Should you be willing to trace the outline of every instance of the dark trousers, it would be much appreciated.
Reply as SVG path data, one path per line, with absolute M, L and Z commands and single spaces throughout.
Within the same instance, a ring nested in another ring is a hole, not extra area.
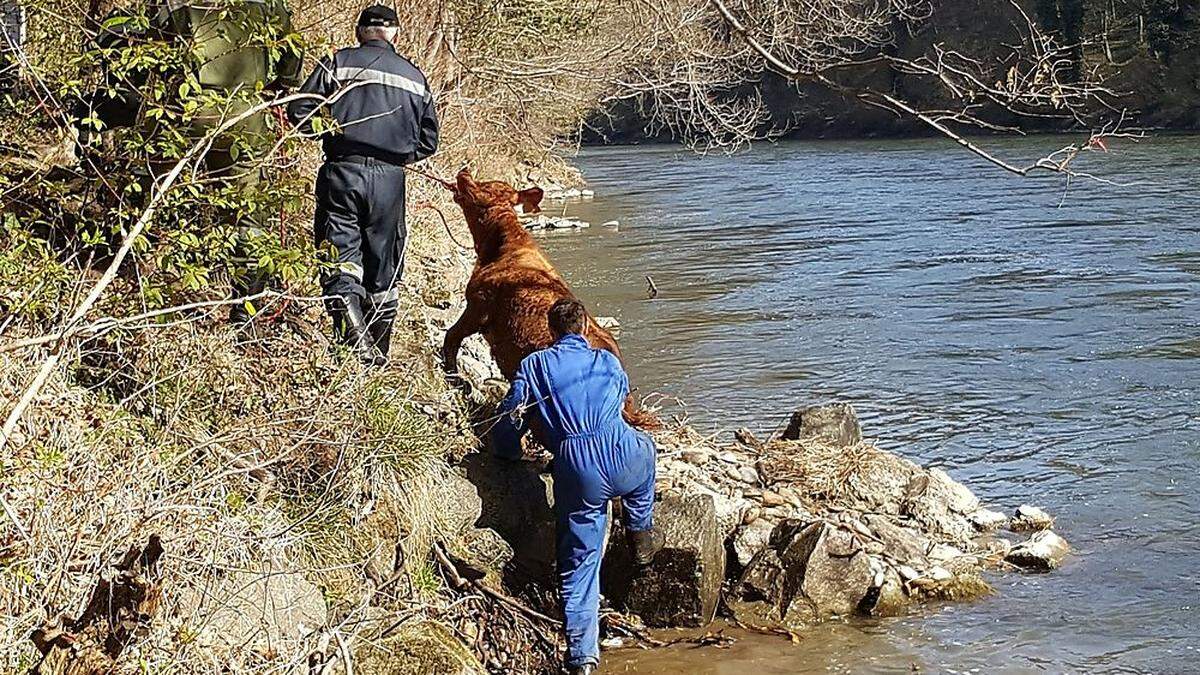
M 327 160 L 321 168 L 316 182 L 316 201 L 315 238 L 319 249 L 333 246 L 333 265 L 322 277 L 323 292 L 329 296 L 356 296 L 367 308 L 394 305 L 397 299 L 395 288 L 402 275 L 404 246 L 407 233 L 405 225 L 405 173 L 403 167 L 369 158 Z

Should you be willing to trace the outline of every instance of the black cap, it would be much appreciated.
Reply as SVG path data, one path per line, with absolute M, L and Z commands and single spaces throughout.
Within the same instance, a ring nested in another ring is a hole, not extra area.
M 359 17 L 357 25 L 360 27 L 398 27 L 398 18 L 396 13 L 392 8 L 381 5 L 374 5 L 362 11 Z

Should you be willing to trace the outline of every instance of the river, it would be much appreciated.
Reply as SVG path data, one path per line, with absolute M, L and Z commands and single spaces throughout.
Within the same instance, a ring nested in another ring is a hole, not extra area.
M 578 160 L 598 198 L 569 211 L 596 224 L 592 229 L 540 235 L 551 257 L 596 314 L 616 316 L 622 324 L 621 340 L 636 387 L 680 398 L 693 425 L 712 432 L 746 426 L 763 435 L 779 429 L 792 409 L 810 403 L 848 401 L 857 406 L 866 435 L 922 464 L 943 467 L 991 505 L 1009 510 L 1026 501 L 1050 510 L 1076 552 L 1064 569 L 1051 575 L 997 575 L 997 595 L 973 603 L 932 606 L 902 618 L 821 626 L 799 643 L 751 636 L 729 650 L 675 648 L 656 652 L 615 651 L 607 656 L 606 672 L 674 673 L 925 672 L 1200 672 L 1200 237 L 1200 138 L 1168 137 L 1116 143 L 1111 154 L 1088 156 L 1085 167 L 1126 186 L 1009 176 L 938 140 L 787 143 L 735 155 L 702 157 L 671 147 L 586 150 Z M 1029 156 L 1062 143 L 1045 137 L 988 142 L 1006 156 Z M 661 294 L 647 300 L 645 275 L 653 276 Z

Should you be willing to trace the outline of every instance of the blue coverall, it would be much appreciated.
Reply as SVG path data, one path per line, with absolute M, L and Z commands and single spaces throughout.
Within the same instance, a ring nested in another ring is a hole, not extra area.
M 520 455 L 520 437 L 527 425 L 513 419 L 523 408 L 537 409 L 555 457 L 553 463 L 554 495 L 557 520 L 557 556 L 568 649 L 567 667 L 599 663 L 599 591 L 602 550 L 607 524 L 606 510 L 609 499 L 621 497 L 627 530 L 636 532 L 651 529 L 655 481 L 655 447 L 649 436 L 628 426 L 621 414 L 629 389 L 629 380 L 618 359 L 607 351 L 592 349 L 582 335 L 568 334 L 550 347 L 524 358 L 500 411 L 502 416 L 492 436 L 498 453 L 512 458 Z

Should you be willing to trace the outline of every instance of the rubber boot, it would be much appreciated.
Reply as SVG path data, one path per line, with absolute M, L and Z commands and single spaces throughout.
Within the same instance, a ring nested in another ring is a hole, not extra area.
M 593 675 L 596 671 L 597 666 L 594 664 L 586 664 L 574 667 L 569 670 L 570 675 Z
M 636 565 L 642 569 L 648 568 L 654 561 L 655 557 L 665 547 L 665 537 L 658 529 L 653 529 L 628 533 L 632 548 Z
M 372 306 L 367 316 L 367 324 L 371 341 L 379 352 L 386 360 L 389 356 L 392 334 L 398 311 L 398 303 L 393 300 L 378 306 Z
M 342 345 L 349 346 L 360 362 L 367 366 L 384 366 L 386 361 L 372 343 L 363 312 L 360 299 L 355 296 L 349 295 L 338 297 L 331 305 L 330 311 L 334 319 L 335 331 Z

